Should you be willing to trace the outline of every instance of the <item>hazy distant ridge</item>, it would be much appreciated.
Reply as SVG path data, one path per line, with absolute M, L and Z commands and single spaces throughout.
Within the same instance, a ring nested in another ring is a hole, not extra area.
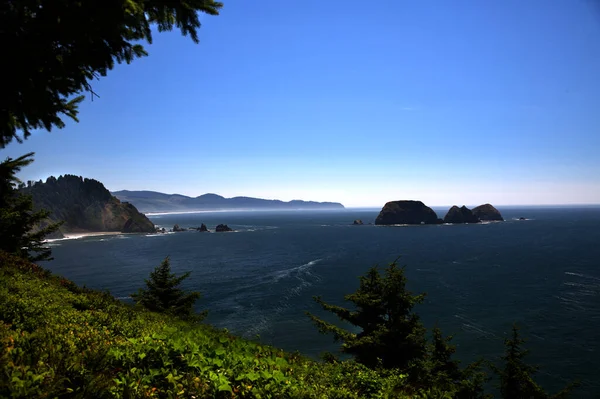
M 341 203 L 294 200 L 288 202 L 248 197 L 238 197 L 228 198 L 215 194 L 205 194 L 194 198 L 178 194 L 167 194 L 151 191 L 136 191 L 122 190 L 111 193 L 119 199 L 119 200 L 133 204 L 140 212 L 167 212 L 190 211 L 213 210 L 258 209 L 289 209 L 308 210 L 345 209 Z

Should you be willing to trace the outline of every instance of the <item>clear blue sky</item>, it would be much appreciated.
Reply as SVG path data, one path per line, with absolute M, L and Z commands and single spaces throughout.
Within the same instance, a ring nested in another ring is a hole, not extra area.
M 69 122 L 66 129 L 36 133 L 24 144 L 10 144 L 0 155 L 4 158 L 35 150 L 37 161 L 20 176 L 25 179 L 44 179 L 49 175 L 69 173 L 99 179 L 111 190 L 143 189 L 196 196 L 211 191 L 225 196 L 246 195 L 268 198 L 340 201 L 348 206 L 380 206 L 388 200 L 419 199 L 431 205 L 600 203 L 600 7 L 592 0 L 430 1 L 226 1 L 220 17 L 203 17 L 199 46 L 176 32 L 156 35 L 149 57 L 118 67 L 92 86 L 101 98 L 82 104 L 79 124 Z

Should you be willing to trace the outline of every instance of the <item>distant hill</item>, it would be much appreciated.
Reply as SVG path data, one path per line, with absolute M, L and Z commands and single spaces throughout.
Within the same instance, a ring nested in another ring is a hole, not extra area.
M 124 203 L 115 197 L 97 180 L 70 175 L 66 175 L 56 178 L 52 176 L 45 181 L 31 182 L 19 189 L 22 193 L 32 195 L 35 208 L 43 208 L 52 211 L 50 218 L 53 221 L 65 221 L 60 229 L 62 233 L 77 232 L 117 231 L 122 232 L 154 232 L 155 228 L 153 223 L 144 215 L 139 212 L 132 204 Z
M 240 197 L 226 198 L 216 194 L 205 194 L 194 198 L 177 194 L 167 194 L 151 191 L 133 191 L 124 190 L 111 193 L 121 200 L 129 202 L 136 206 L 140 211 L 145 213 L 152 212 L 177 212 L 211 210 L 237 210 L 241 209 L 254 210 L 264 210 L 268 209 L 279 210 L 311 210 L 344 209 L 343 205 L 339 203 L 329 202 L 320 202 L 296 200 L 286 202 L 278 200 L 270 200 L 248 197 Z

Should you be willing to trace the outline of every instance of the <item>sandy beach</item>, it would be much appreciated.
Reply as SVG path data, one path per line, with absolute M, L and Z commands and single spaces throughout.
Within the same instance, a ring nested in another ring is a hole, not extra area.
M 95 236 L 118 235 L 126 234 L 128 233 L 123 233 L 116 231 L 109 232 L 76 232 L 64 233 L 64 238 L 47 239 L 46 242 L 51 242 L 70 239 L 79 239 L 87 237 Z

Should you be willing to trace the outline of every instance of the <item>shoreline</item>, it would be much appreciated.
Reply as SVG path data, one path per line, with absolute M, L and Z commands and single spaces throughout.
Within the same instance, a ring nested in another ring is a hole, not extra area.
M 96 236 L 112 235 L 127 234 L 117 231 L 112 231 L 108 232 L 79 232 L 63 233 L 65 239 L 75 239 L 87 237 Z
M 107 232 L 100 231 L 98 232 L 77 232 L 63 233 L 64 238 L 60 238 L 50 239 L 44 240 L 44 242 L 52 242 L 64 240 L 68 240 L 79 239 L 89 237 L 102 236 L 130 234 L 128 233 L 124 233 L 116 231 L 111 231 Z

